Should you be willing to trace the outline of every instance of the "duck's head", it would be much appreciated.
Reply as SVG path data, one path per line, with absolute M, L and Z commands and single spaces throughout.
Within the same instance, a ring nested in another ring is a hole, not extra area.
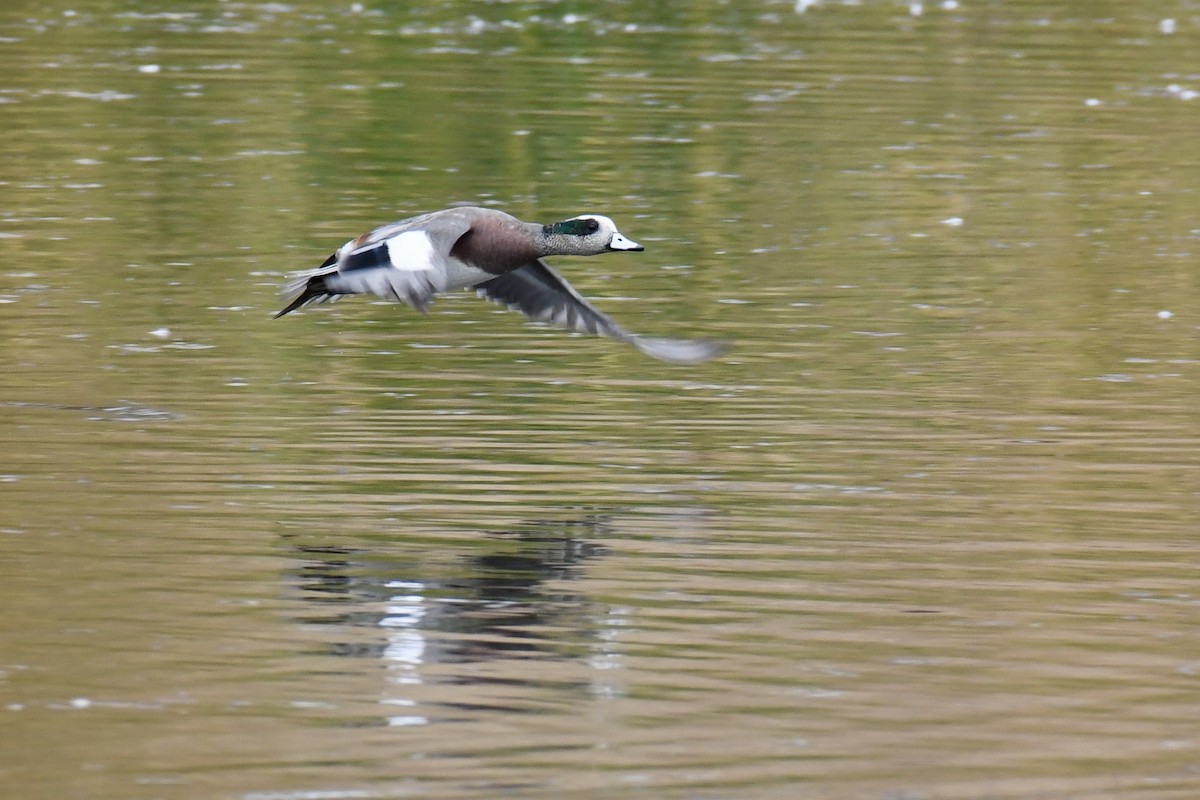
M 560 222 L 545 226 L 544 234 L 562 254 L 592 255 L 610 251 L 643 251 L 644 247 L 621 234 L 612 220 L 607 216 L 592 214 L 584 214 Z

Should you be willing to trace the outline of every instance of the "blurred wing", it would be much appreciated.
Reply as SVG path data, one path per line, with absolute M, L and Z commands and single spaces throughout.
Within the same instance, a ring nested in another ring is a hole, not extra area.
M 583 333 L 607 336 L 626 341 L 632 336 L 608 316 L 595 308 L 544 262 L 537 260 L 517 269 L 476 285 L 475 289 L 480 296 L 518 311 L 534 320 L 550 322 L 560 327 Z
M 682 364 L 694 364 L 709 360 L 725 352 L 728 348 L 727 343 L 706 339 L 685 340 L 681 339 L 651 338 L 636 336 L 629 341 L 632 345 L 645 354 L 657 359 L 671 363 Z
M 539 259 L 510 272 L 476 285 L 476 291 L 480 296 L 519 311 L 534 320 L 550 322 L 560 327 L 577 332 L 605 336 L 629 343 L 647 355 L 669 362 L 687 364 L 704 361 L 724 351 L 724 345 L 706 340 L 679 340 L 641 337 L 625 330 L 610 317 L 594 307 L 559 275 Z

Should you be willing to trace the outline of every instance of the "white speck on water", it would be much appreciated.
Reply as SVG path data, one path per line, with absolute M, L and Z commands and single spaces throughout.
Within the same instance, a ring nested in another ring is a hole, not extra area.
M 1190 89 L 1186 89 L 1178 84 L 1171 84 L 1166 87 L 1167 93 L 1181 100 L 1188 101 L 1195 99 L 1200 93 Z
M 70 707 L 77 709 L 86 709 L 91 707 L 92 701 L 86 698 L 79 697 L 73 698 L 70 702 Z
M 942 9 L 947 11 L 951 11 L 959 9 L 959 3 L 955 0 L 944 0 L 941 5 Z
M 1175 33 L 1177 27 L 1175 19 L 1171 18 L 1163 18 L 1159 24 L 1159 29 L 1161 33 L 1169 35 Z
M 959 227 L 963 225 L 964 221 L 961 217 L 954 216 L 941 220 L 942 224 L 952 227 Z
M 835 689 L 831 689 L 820 687 L 812 687 L 802 686 L 784 690 L 784 694 L 790 696 L 800 696 L 813 699 L 832 699 L 840 697 L 844 695 L 844 691 Z
M 428 719 L 422 716 L 416 715 L 400 715 L 387 718 L 388 725 L 394 727 L 402 727 L 419 726 L 428 724 Z
M 361 790 L 338 789 L 330 790 L 298 790 L 255 792 L 243 795 L 244 800 L 351 800 L 361 798 L 378 797 L 378 795 Z
M 795 8 L 795 12 L 799 14 L 803 14 L 810 8 L 814 7 L 818 4 L 818 0 L 796 0 Z
M 144 64 L 137 67 L 138 72 L 144 74 L 157 74 L 161 68 L 159 64 Z
M 1171 319 L 1174 315 L 1172 311 L 1166 310 L 1161 310 L 1157 312 L 1157 318 L 1161 320 L 1166 320 Z
M 53 94 L 74 99 L 81 99 L 92 100 L 102 102 L 110 102 L 134 99 L 136 95 L 115 90 L 108 89 L 96 92 L 89 92 L 73 90 L 44 90 L 41 94 Z
M 332 703 L 320 701 L 294 700 L 289 703 L 290 707 L 301 709 L 327 709 L 336 707 Z
M 923 3 L 919 2 L 910 2 L 908 6 L 908 11 L 911 16 L 918 17 L 923 14 Z
M 159 327 L 149 332 L 150 335 L 160 339 L 164 339 L 169 337 L 171 333 L 170 329 L 166 327 Z
M 1103 101 L 1097 98 L 1087 98 L 1084 102 L 1085 105 L 1089 107 L 1097 107 L 1103 105 Z

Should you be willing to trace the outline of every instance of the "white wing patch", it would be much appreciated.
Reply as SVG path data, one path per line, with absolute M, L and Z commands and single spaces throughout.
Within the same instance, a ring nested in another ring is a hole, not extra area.
M 409 271 L 423 271 L 435 268 L 435 251 L 431 241 L 424 231 L 417 230 L 404 232 L 386 240 L 386 244 L 389 258 L 393 267 L 400 270 Z

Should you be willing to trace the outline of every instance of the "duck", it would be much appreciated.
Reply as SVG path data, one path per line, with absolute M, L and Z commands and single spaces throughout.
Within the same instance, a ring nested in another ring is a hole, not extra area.
M 726 344 L 712 340 L 646 337 L 628 331 L 588 301 L 543 260 L 550 256 L 589 256 L 612 252 L 642 252 L 644 247 L 621 233 L 611 218 L 598 214 L 583 214 L 550 224 L 528 223 L 498 209 L 463 205 L 427 213 L 383 225 L 343 244 L 317 268 L 295 274 L 283 290 L 292 300 L 273 317 L 278 318 L 306 306 L 358 293 L 403 303 L 425 314 L 437 294 L 471 288 L 481 297 L 520 312 L 532 320 L 549 322 L 570 331 L 605 336 L 630 345 L 649 357 L 676 364 L 696 364 L 725 352 Z

